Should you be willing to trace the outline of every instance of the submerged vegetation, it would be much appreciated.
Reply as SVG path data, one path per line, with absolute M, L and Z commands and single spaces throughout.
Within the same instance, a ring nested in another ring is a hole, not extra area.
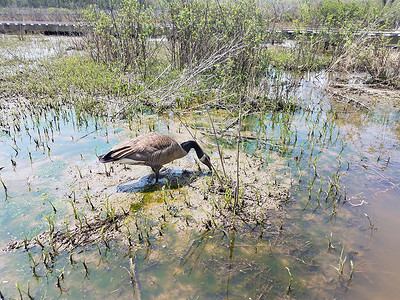
M 48 187 L 43 191 L 32 187 L 37 178 L 26 176 L 26 190 L 40 196 L 42 224 L 25 232 L 23 239 L 10 242 L 3 250 L 24 249 L 28 257 L 30 272 L 37 282 L 45 281 L 54 283 L 60 295 L 77 293 L 64 282 L 70 271 L 80 268 L 84 282 L 104 263 L 122 260 L 129 280 L 114 290 L 124 296 L 160 296 L 164 292 L 158 280 L 150 276 L 143 290 L 139 284 L 140 272 L 150 272 L 157 265 L 169 276 L 185 281 L 187 273 L 201 276 L 195 266 L 213 278 L 227 278 L 226 290 L 213 282 L 205 293 L 177 288 L 186 297 L 217 295 L 221 297 L 308 297 L 327 298 L 339 295 L 357 279 L 358 264 L 357 245 L 338 241 L 339 237 L 326 233 L 322 241 L 293 221 L 295 217 L 284 213 L 294 202 L 297 208 L 293 213 L 317 219 L 323 224 L 333 224 L 338 220 L 362 226 L 353 216 L 340 216 L 341 209 L 353 198 L 343 180 L 350 171 L 351 157 L 346 156 L 347 144 L 352 141 L 339 131 L 343 116 L 353 107 L 324 104 L 323 99 L 311 100 L 299 95 L 306 76 L 319 79 L 329 92 L 329 84 L 337 86 L 351 81 L 342 74 L 362 73 L 358 80 L 365 86 L 400 89 L 400 63 L 398 46 L 384 36 L 371 36 L 372 31 L 396 29 L 400 21 L 399 0 L 384 4 L 374 1 L 343 1 L 329 0 L 281 3 L 246 0 L 220 1 L 182 0 L 153 2 L 130 0 L 120 0 L 86 7 L 81 13 L 81 21 L 90 23 L 93 30 L 83 37 L 65 38 L 67 44 L 59 45 L 45 58 L 18 53 L 22 44 L 47 46 L 44 37 L 3 37 L 0 46 L 8 50 L 0 55 L 0 97 L 2 137 L 12 149 L 7 162 L 15 173 L 23 166 L 34 169 L 36 161 L 44 157 L 62 169 L 62 186 Z M 213 174 L 204 173 L 195 161 L 178 165 L 181 172 L 167 171 L 162 183 L 150 186 L 151 177 L 125 166 L 100 166 L 94 162 L 103 144 L 133 137 L 150 131 L 160 131 L 176 136 L 200 140 L 205 151 L 211 154 L 214 166 Z M 72 138 L 74 161 L 60 167 L 64 153 L 57 153 L 57 140 L 65 143 Z M 7 176 L 0 176 L 5 204 L 13 206 L 18 196 L 14 186 L 10 188 Z M 376 164 L 381 170 L 388 167 L 392 152 L 380 145 Z M 28 282 L 26 286 L 17 284 L 18 295 L 40 296 L 40 289 Z M 102 142 L 85 151 L 80 150 L 94 132 Z M 79 137 L 63 133 L 63 126 L 84 131 Z M 315 273 L 324 273 L 330 286 L 315 281 Z M 370 235 L 377 230 L 375 224 L 367 214 L 368 228 Z M 288 38 L 280 29 L 284 26 L 293 27 L 294 33 Z M 155 283 L 157 287 L 152 293 L 145 289 Z M 369 110 L 367 105 L 360 103 L 357 108 Z M 47 195 L 49 189 L 56 197 Z M 267 282 L 262 274 L 269 274 Z M 147 259 L 148 267 L 141 265 Z M 175 245 L 182 238 L 183 244 Z

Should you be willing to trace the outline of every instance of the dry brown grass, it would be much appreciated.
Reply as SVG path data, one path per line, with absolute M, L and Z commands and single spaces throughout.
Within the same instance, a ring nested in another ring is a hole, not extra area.
M 334 66 L 333 70 L 347 74 L 360 72 L 365 74 L 364 79 L 366 84 L 373 86 L 393 88 L 397 89 L 400 88 L 400 48 L 390 46 L 383 40 L 372 40 L 366 37 L 364 40 L 351 46 L 340 58 Z

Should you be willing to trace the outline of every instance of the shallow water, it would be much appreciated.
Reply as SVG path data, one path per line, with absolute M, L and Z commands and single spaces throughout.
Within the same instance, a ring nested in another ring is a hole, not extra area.
M 398 254 L 400 240 L 398 236 L 400 205 L 400 138 L 399 112 L 381 111 L 373 113 L 348 110 L 324 97 L 320 89 L 326 82 L 324 75 L 316 79 L 311 76 L 303 80 L 296 93 L 303 101 L 303 109 L 293 114 L 267 113 L 246 118 L 243 131 L 268 136 L 266 141 L 245 141 L 242 148 L 251 154 L 256 154 L 264 159 L 264 168 L 268 168 L 269 153 L 277 152 L 287 160 L 284 177 L 293 178 L 290 201 L 278 212 L 271 212 L 268 230 L 261 235 L 258 227 L 245 229 L 239 232 L 206 231 L 202 234 L 186 233 L 177 235 L 171 223 L 160 240 L 152 239 L 150 245 L 143 244 L 133 252 L 117 241 L 112 242 L 109 250 L 100 242 L 95 246 L 73 252 L 72 258 L 67 250 L 55 258 L 51 274 L 42 267 L 37 273 L 46 277 L 35 278 L 32 274 L 32 263 L 23 248 L 10 253 L 0 253 L 0 292 L 6 297 L 18 298 L 19 293 L 15 285 L 37 297 L 78 299 L 85 298 L 131 298 L 135 291 L 130 280 L 130 255 L 134 262 L 142 299 L 198 298 L 203 299 L 261 299 L 293 297 L 299 299 L 394 299 L 400 291 L 400 286 L 395 283 L 400 276 Z M 80 168 L 97 161 L 96 155 L 108 150 L 113 144 L 131 135 L 124 124 L 111 126 L 90 118 L 86 126 L 78 126 L 73 113 L 65 120 L 55 118 L 50 111 L 46 119 L 42 118 L 39 122 L 27 119 L 19 132 L 12 129 L 10 135 L 2 133 L 0 153 L 1 178 L 7 189 L 7 195 L 0 184 L 0 249 L 13 239 L 22 239 L 48 229 L 46 217 L 52 214 L 51 202 L 57 211 L 54 217 L 61 227 L 68 211 L 68 167 Z M 165 119 L 154 116 L 155 131 L 166 132 Z M 327 195 L 331 183 L 335 183 L 336 196 Z M 334 268 L 340 268 L 340 255 L 343 262 L 343 275 Z M 40 251 L 32 251 L 34 258 L 38 260 Z M 217 158 L 216 150 L 210 149 L 213 159 Z M 55 120 L 49 134 L 50 120 Z M 351 279 L 351 262 L 355 268 Z M 136 186 L 130 185 L 130 190 L 136 192 Z M 84 262 L 90 273 L 85 272 Z M 334 107 L 337 113 L 329 112 Z
M 151 245 L 150 249 L 139 249 L 136 257 L 138 274 L 143 298 L 161 298 L 198 296 L 202 298 L 229 298 L 256 297 L 260 295 L 285 296 L 289 278 L 287 266 L 293 277 L 291 295 L 296 298 L 316 298 L 345 297 L 362 299 L 396 295 L 398 287 L 392 284 L 398 276 L 397 251 L 400 242 L 392 230 L 399 225 L 397 220 L 399 187 L 399 154 L 395 131 L 390 130 L 391 118 L 384 126 L 368 116 L 369 125 L 360 128 L 353 124 L 332 123 L 332 136 L 339 138 L 326 143 L 316 143 L 315 152 L 319 152 L 317 167 L 318 177 L 324 180 L 339 168 L 342 175 L 341 186 L 346 187 L 347 201 L 330 221 L 331 210 L 317 207 L 313 199 L 305 211 L 309 185 L 294 183 L 290 202 L 277 217 L 271 219 L 271 231 L 260 240 L 257 232 L 230 233 L 226 236 L 220 232 L 207 232 L 203 238 L 193 235 L 177 238 L 173 231 L 167 232 L 168 237 Z M 61 216 L 65 210 L 65 168 L 75 164 L 96 160 L 95 150 L 100 153 L 108 149 L 107 138 L 112 145 L 124 135 L 120 128 L 108 128 L 95 131 L 92 123 L 86 128 L 78 128 L 68 121 L 60 125 L 61 130 L 53 134 L 54 142 L 50 142 L 50 158 L 44 149 L 35 149 L 35 145 L 24 132 L 17 134 L 18 156 L 12 148 L 13 143 L 8 136 L 2 136 L 1 161 L 1 176 L 7 187 L 9 199 L 1 202 L 1 248 L 13 238 L 19 239 L 47 229 L 47 222 L 43 215 L 50 215 L 52 210 L 46 199 L 50 199 Z M 132 292 L 128 274 L 129 263 L 124 253 L 129 250 L 115 245 L 106 257 L 99 257 L 96 249 L 83 252 L 90 268 L 89 281 L 85 280 L 83 266 L 69 266 L 68 253 L 60 255 L 56 263 L 66 274 L 64 284 L 71 298 L 87 295 L 115 293 L 124 298 L 129 298 Z M 60 292 L 55 286 L 56 276 L 36 281 L 32 278 L 28 256 L 22 250 L 14 253 L 1 253 L 1 290 L 4 295 L 16 297 L 15 283 L 19 282 L 22 289 L 27 289 L 26 282 L 30 282 L 31 291 L 36 290 L 37 295 L 57 296 Z M 305 158 L 310 151 L 308 133 L 313 125 L 323 123 L 324 113 L 313 114 L 299 113 L 293 115 L 292 126 L 297 128 L 297 144 L 285 154 L 288 158 L 287 174 L 295 174 L 297 166 L 293 161 L 299 149 L 296 145 L 303 145 Z M 246 130 L 253 129 L 258 132 L 261 127 L 272 138 L 281 138 L 281 127 L 270 128 L 272 114 L 262 118 L 253 117 L 247 120 Z M 340 279 L 336 270 L 342 246 L 347 257 L 344 279 L 350 272 L 349 257 L 354 263 L 354 276 L 351 281 Z M 304 159 L 303 183 L 312 178 L 308 159 Z M 248 151 L 270 151 L 281 149 L 275 145 L 271 150 L 259 149 L 251 143 L 246 143 Z M 364 213 L 368 214 L 376 229 L 368 229 L 369 223 Z M 330 234 L 335 249 L 328 251 L 328 239 Z M 341 167 L 337 157 L 344 144 Z M 33 164 L 29 161 L 28 148 L 32 155 Z M 110 283 L 104 284 L 105 278 L 113 278 Z M 17 163 L 14 171 L 10 158 Z M 278 231 L 279 224 L 284 226 Z

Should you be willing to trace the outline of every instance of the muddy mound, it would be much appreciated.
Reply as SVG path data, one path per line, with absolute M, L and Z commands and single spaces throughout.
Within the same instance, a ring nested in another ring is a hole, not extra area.
M 113 239 L 120 239 L 131 246 L 147 238 L 161 236 L 165 227 L 171 227 L 178 232 L 192 230 L 201 231 L 214 228 L 241 230 L 250 227 L 262 226 L 269 228 L 269 216 L 280 208 L 281 204 L 289 198 L 290 180 L 280 171 L 283 167 L 283 159 L 278 156 L 270 156 L 267 164 L 264 157 L 239 152 L 239 165 L 236 150 L 223 149 L 224 174 L 219 154 L 212 144 L 212 140 L 204 138 L 203 148 L 211 157 L 215 170 L 219 175 L 209 172 L 197 159 L 194 152 L 165 166 L 161 173 L 160 181 L 156 184 L 154 175 L 149 167 L 135 166 L 128 166 L 117 164 L 101 164 L 96 160 L 89 162 L 80 162 L 67 168 L 68 187 L 70 191 L 65 194 L 65 202 L 70 211 L 69 215 L 63 224 L 54 224 L 54 229 L 40 234 L 27 241 L 13 241 L 6 247 L 6 251 L 22 247 L 26 248 L 48 244 L 58 251 L 84 246 L 89 246 L 101 242 L 106 243 Z M 169 134 L 181 142 L 192 139 L 191 135 L 180 132 L 177 125 L 175 130 L 170 130 Z M 235 196 L 238 203 L 234 208 Z M 121 139 L 129 138 L 122 135 Z

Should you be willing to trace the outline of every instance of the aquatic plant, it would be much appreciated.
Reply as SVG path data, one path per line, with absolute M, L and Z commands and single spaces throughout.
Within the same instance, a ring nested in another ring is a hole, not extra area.
M 286 295 L 289 295 L 291 291 L 291 287 L 293 279 L 290 269 L 287 267 L 285 268 L 287 269 L 289 276 L 289 282 L 287 288 Z

